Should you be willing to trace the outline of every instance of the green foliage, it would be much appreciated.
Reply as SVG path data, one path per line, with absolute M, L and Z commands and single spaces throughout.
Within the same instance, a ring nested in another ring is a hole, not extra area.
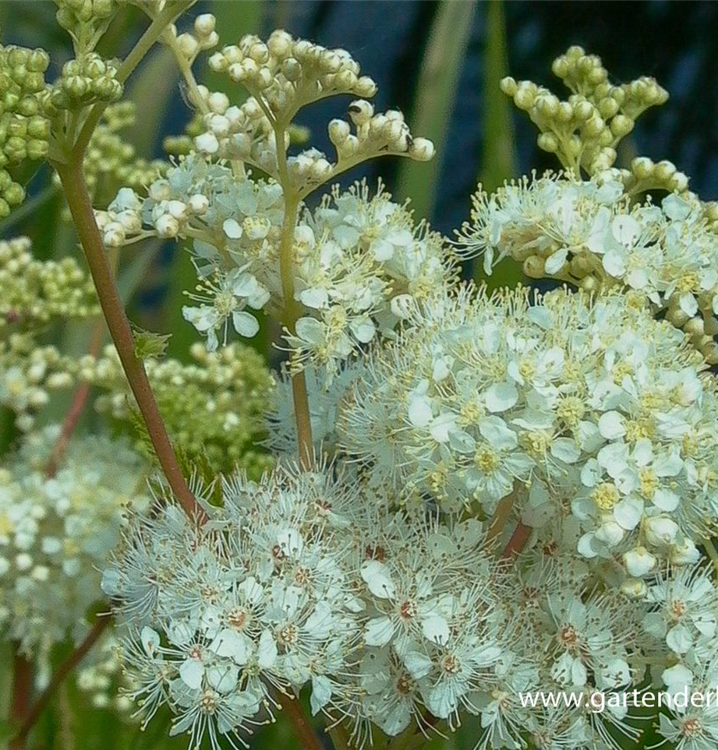
M 141 329 L 141 328 L 134 326 L 133 333 L 135 340 L 135 353 L 138 358 L 144 361 L 150 358 L 162 357 L 165 353 L 172 334 L 161 334 Z
M 441 1 L 438 5 L 424 54 L 421 70 L 417 83 L 411 119 L 412 129 L 433 142 L 437 150 L 433 159 L 426 164 L 402 159 L 397 182 L 399 198 L 411 198 L 413 209 L 418 217 L 430 217 L 436 195 L 449 124 L 454 107 L 467 46 L 469 41 L 476 4 L 475 0 L 467 0 L 463 2 Z

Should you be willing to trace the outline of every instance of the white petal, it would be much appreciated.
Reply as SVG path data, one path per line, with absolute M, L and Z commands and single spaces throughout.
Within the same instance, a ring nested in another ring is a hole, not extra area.
M 256 335 L 259 330 L 259 324 L 256 318 L 249 313 L 243 311 L 239 312 L 234 312 L 232 316 L 234 328 L 238 334 L 247 338 L 250 338 Z
M 242 665 L 246 663 L 249 655 L 249 645 L 247 637 L 230 628 L 225 628 L 218 634 L 209 646 L 209 650 L 219 656 L 231 658 L 237 664 Z
M 389 617 L 383 616 L 373 618 L 367 623 L 365 631 L 365 641 L 368 646 L 384 646 L 390 641 L 394 631 L 393 625 Z
M 616 240 L 623 245 L 631 245 L 640 237 L 640 224 L 635 218 L 629 215 L 619 215 L 614 218 L 611 224 L 612 233 Z
M 395 595 L 395 585 L 388 570 L 384 564 L 376 560 L 371 560 L 362 564 L 361 569 L 361 575 L 372 594 L 378 598 L 393 598 Z
M 626 434 L 626 430 L 623 416 L 618 412 L 614 411 L 610 411 L 603 414 L 600 418 L 598 424 L 600 434 L 606 439 L 610 440 L 614 440 L 619 438 Z
M 278 655 L 277 645 L 270 631 L 264 630 L 260 637 L 257 655 L 259 666 L 263 669 L 270 669 L 274 664 Z
M 433 416 L 432 412 L 431 403 L 428 397 L 424 395 L 414 395 L 409 398 L 408 409 L 408 418 L 412 425 L 419 428 L 427 426 L 431 421 Z
M 557 438 L 552 441 L 550 452 L 556 458 L 568 464 L 572 464 L 576 462 L 580 456 L 580 449 L 574 440 L 570 438 Z
M 206 678 L 209 685 L 220 693 L 228 693 L 234 690 L 238 682 L 239 670 L 237 666 L 230 665 L 219 665 L 211 667 L 206 670 Z
M 160 643 L 160 638 L 158 633 L 149 627 L 143 627 L 141 632 L 140 639 L 144 650 L 150 657 L 157 653 Z
M 641 519 L 643 511 L 643 503 L 633 498 L 625 498 L 617 503 L 613 510 L 613 514 L 616 521 L 624 530 L 632 530 L 637 526 Z
M 242 234 L 242 228 L 236 220 L 232 219 L 228 219 L 223 222 L 223 229 L 226 236 L 231 239 L 237 239 L 241 238 Z
M 329 702 L 332 696 L 332 688 L 331 681 L 324 675 L 313 676 L 311 683 L 311 694 L 310 699 L 312 714 L 315 715 Z
M 426 676 L 431 670 L 433 666 L 431 659 L 426 655 L 415 651 L 411 651 L 404 655 L 403 660 L 404 665 L 414 679 L 420 679 Z
M 448 624 L 444 617 L 437 615 L 432 615 L 422 620 L 422 631 L 425 638 L 430 641 L 437 644 L 443 644 L 448 642 L 450 633 Z
M 507 382 L 494 384 L 490 387 L 485 394 L 485 400 L 487 409 L 492 412 L 503 412 L 514 406 L 518 400 L 518 392 L 513 383 Z
M 202 680 L 204 672 L 204 665 L 197 659 L 191 658 L 184 661 L 180 667 L 179 672 L 181 678 L 185 685 L 192 689 L 200 689 L 202 685 Z

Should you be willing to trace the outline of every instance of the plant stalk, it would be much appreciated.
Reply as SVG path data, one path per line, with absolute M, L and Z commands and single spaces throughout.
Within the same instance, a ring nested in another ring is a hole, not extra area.
M 292 724 L 296 736 L 304 750 L 325 750 L 324 746 L 314 731 L 306 716 L 298 699 L 286 693 L 278 692 L 278 700 L 284 712 Z
M 513 533 L 501 555 L 502 559 L 510 559 L 513 555 L 522 551 L 529 539 L 531 534 L 531 527 L 528 526 L 519 521 Z
M 205 514 L 196 501 L 180 468 L 142 362 L 136 355 L 134 337 L 117 289 L 96 222 L 82 167 L 82 159 L 73 156 L 68 163 L 55 163 L 54 165 L 62 184 L 77 233 L 93 279 L 103 314 L 126 376 L 145 423 L 158 460 L 173 494 L 188 515 L 204 520 Z
M 170 0 L 152 21 L 136 44 L 121 64 L 117 72 L 116 78 L 120 83 L 124 83 L 134 71 L 167 28 L 177 17 L 192 5 L 194 0 Z M 100 102 L 92 108 L 80 131 L 73 148 L 74 155 L 81 159 L 85 151 L 96 126 L 107 107 L 108 102 Z
M 58 688 L 70 673 L 82 660 L 98 640 L 110 623 L 112 619 L 110 615 L 102 615 L 97 621 L 84 640 L 68 657 L 58 668 L 54 673 L 50 683 L 28 710 L 23 717 L 21 727 L 18 733 L 10 743 L 9 750 L 22 750 L 25 746 L 29 733 L 49 703 Z
M 19 652 L 19 644 L 15 644 L 15 650 L 13 658 L 13 673 L 12 696 L 10 711 L 11 721 L 21 724 L 25 721 L 30 711 L 33 682 L 33 670 L 32 663 Z M 25 739 L 18 736 L 9 743 L 8 750 L 23 750 L 25 746 Z
M 294 297 L 294 255 L 293 251 L 294 233 L 298 214 L 299 200 L 297 196 L 290 193 L 285 186 L 285 214 L 281 233 L 279 253 L 280 273 L 284 303 L 284 323 L 288 330 L 293 334 L 300 313 Z M 305 372 L 301 371 L 292 375 L 292 387 L 300 467 L 308 469 L 313 465 L 313 444 L 310 413 Z

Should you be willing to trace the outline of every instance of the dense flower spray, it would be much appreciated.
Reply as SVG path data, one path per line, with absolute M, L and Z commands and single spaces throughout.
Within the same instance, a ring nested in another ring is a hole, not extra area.
M 215 17 L 202 13 L 180 33 L 173 20 L 191 1 L 138 3 L 153 21 L 126 61 L 106 60 L 95 49 L 119 7 L 109 0 L 62 0 L 57 21 L 71 34 L 75 55 L 48 84 L 44 52 L 0 47 L 7 138 L 0 141 L 4 165 L 48 155 L 67 198 L 114 343 L 77 358 L 43 343 L 42 333 L 58 321 L 89 319 L 98 313 L 86 276 L 74 260 L 39 261 L 24 238 L 0 244 L 0 399 L 21 435 L 0 466 L 0 628 L 21 655 L 45 662 L 53 645 L 86 629 L 88 608 L 104 593 L 117 627 L 77 676 L 98 706 L 113 703 L 108 686 L 122 683 L 121 704 L 145 726 L 170 712 L 172 734 L 188 735 L 190 748 L 249 747 L 259 726 L 289 715 L 309 750 L 321 747 L 310 725 L 323 723 L 339 750 L 385 742 L 388 750 L 410 750 L 474 717 L 476 749 L 610 750 L 641 738 L 640 713 L 632 705 L 593 710 L 595 697 L 612 691 L 706 689 L 716 686 L 717 554 L 711 541 L 718 516 L 718 388 L 711 366 L 718 361 L 717 209 L 688 190 L 688 178 L 669 163 L 636 158 L 628 169 L 616 168 L 617 146 L 645 110 L 668 99 L 652 78 L 614 86 L 600 60 L 573 46 L 553 66 L 571 92 L 566 101 L 530 82 L 503 81 L 502 88 L 539 128 L 538 146 L 557 155 L 563 171 L 521 178 L 489 194 L 478 187 L 470 217 L 449 241 L 378 185 L 335 186 L 337 177 L 363 161 L 387 155 L 427 161 L 435 147 L 411 132 L 401 111 L 375 112 L 376 86 L 346 50 L 325 48 L 280 31 L 220 47 Z M 125 247 L 146 240 L 176 240 L 190 253 L 197 277 L 181 314 L 205 340 L 191 347 L 191 364 L 164 355 L 165 337 L 129 328 L 111 275 Z M 135 114 L 121 99 L 127 76 L 155 40 L 174 53 L 195 118 L 188 135 L 170 140 L 176 159 L 151 163 L 138 159 L 119 134 Z M 563 286 L 541 294 L 525 288 L 490 293 L 460 280 L 460 261 L 481 254 L 487 274 L 504 257 L 520 263 L 528 277 L 557 279 Z M 715 708 L 690 706 L 662 712 L 656 730 L 680 750 L 712 750 L 718 738 Z M 339 95 L 350 98 L 345 115 L 327 124 L 332 154 L 292 141 L 300 108 Z M 260 358 L 232 337 L 252 338 L 261 331 L 260 311 L 279 320 L 278 344 L 288 355 L 276 388 Z M 91 387 L 102 389 L 94 405 L 121 435 L 69 439 Z M 76 387 L 69 415 L 59 428 L 38 429 L 38 417 L 56 389 Z M 245 90 L 233 97 L 197 84 L 192 66 L 205 53 L 211 69 Z M 4 170 L 0 215 L 25 196 Z M 538 690 L 574 697 L 551 705 L 521 699 Z M 304 692 L 313 716 L 301 716 Z

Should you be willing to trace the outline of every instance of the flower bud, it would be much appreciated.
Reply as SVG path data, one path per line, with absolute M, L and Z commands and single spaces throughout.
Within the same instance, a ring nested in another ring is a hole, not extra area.
M 672 520 L 666 516 L 655 516 L 650 518 L 646 521 L 644 526 L 645 536 L 648 543 L 654 546 L 671 545 L 675 540 L 679 530 L 677 524 Z
M 643 547 L 638 547 L 627 552 L 623 556 L 624 564 L 629 574 L 635 578 L 641 578 L 654 570 L 656 566 L 657 561 L 655 557 Z

